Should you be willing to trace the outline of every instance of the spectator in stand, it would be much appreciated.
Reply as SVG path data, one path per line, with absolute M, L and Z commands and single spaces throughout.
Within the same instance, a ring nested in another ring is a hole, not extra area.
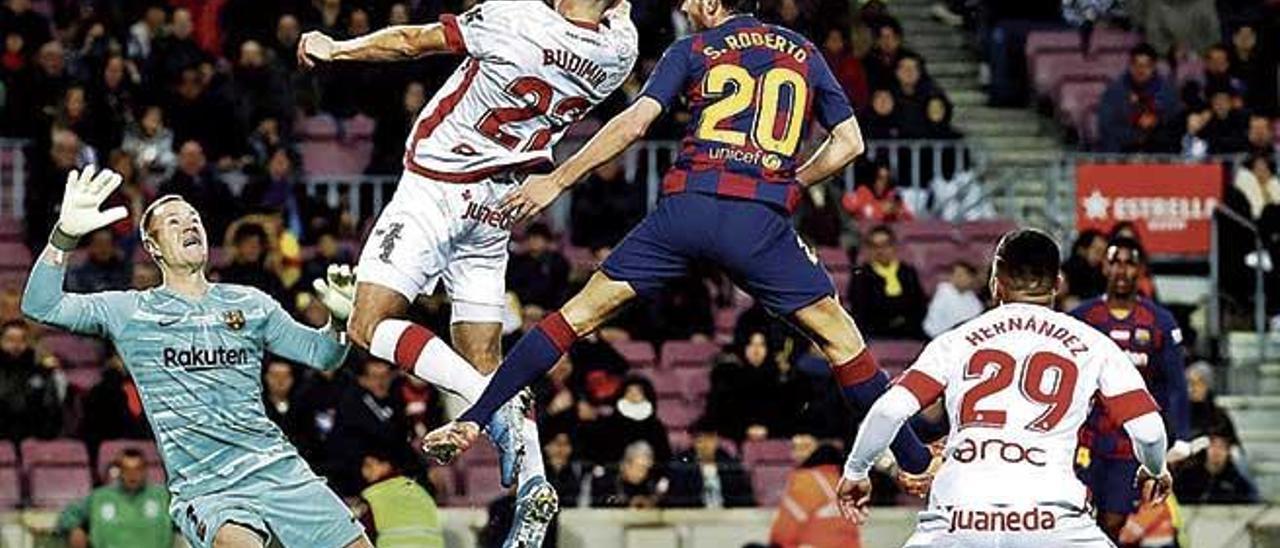
M 28 55 L 34 52 L 35 48 L 52 40 L 53 36 L 50 31 L 50 21 L 43 15 L 32 10 L 32 0 L 7 0 L 0 10 L 0 34 L 6 34 L 13 33 L 21 37 L 25 46 L 23 53 Z
M 1255 220 L 1261 219 L 1264 210 L 1269 206 L 1280 206 L 1280 180 L 1276 175 L 1276 170 L 1269 155 L 1250 154 L 1237 170 L 1233 182 L 1233 187 L 1244 196 L 1248 203 L 1250 217 Z
M 913 53 L 899 57 L 895 72 L 895 80 L 892 88 L 895 100 L 896 110 L 905 138 L 928 138 L 932 127 L 927 114 L 929 101 L 941 94 L 925 73 L 924 62 L 922 58 Z
M 315 254 L 304 263 L 301 277 L 299 281 L 302 287 L 311 287 L 312 280 L 323 278 L 326 274 L 328 264 L 351 264 L 355 262 L 350 250 L 341 246 L 340 240 L 332 229 L 321 230 L 316 239 Z
M 332 222 L 321 204 L 306 194 L 306 188 L 298 183 L 298 172 L 295 167 L 295 159 L 286 148 L 278 148 L 270 153 L 265 174 L 256 178 L 243 189 L 241 201 L 250 212 L 280 215 L 284 229 L 295 235 L 303 241 L 311 242 L 311 235 L 317 230 Z
M 887 16 L 872 22 L 872 31 L 874 38 L 874 45 L 863 60 L 863 64 L 871 89 L 890 89 L 895 83 L 896 79 L 895 74 L 900 58 L 909 55 L 916 55 L 912 51 L 902 46 L 903 36 L 902 26 L 896 19 Z
M 373 137 L 373 151 L 370 164 L 366 171 L 371 174 L 399 174 L 403 169 L 405 153 L 405 135 L 410 134 L 417 116 L 427 101 L 426 89 L 421 82 L 411 81 L 406 85 L 399 108 L 389 108 L 378 118 Z
M 1148 44 L 1141 44 L 1131 49 L 1129 55 L 1129 66 L 1126 72 L 1109 84 L 1099 102 L 1098 119 L 1101 150 L 1105 152 L 1132 152 L 1155 151 L 1158 146 L 1158 132 L 1161 126 L 1170 122 L 1178 110 L 1177 96 L 1171 83 L 1156 72 L 1157 51 Z
M 144 454 L 136 448 L 127 448 L 115 457 L 113 467 L 118 473 L 117 481 L 93 490 L 88 496 L 70 504 L 58 516 L 56 530 L 65 537 L 69 548 L 169 548 L 174 545 L 174 529 L 169 510 L 169 494 L 163 485 L 150 485 L 147 480 L 147 465 Z
M 1222 32 L 1214 0 L 1150 0 L 1143 3 L 1146 13 L 1134 13 L 1134 21 L 1145 31 L 1145 35 L 1155 50 L 1162 53 L 1179 51 L 1200 52 L 1219 40 Z
M 100 380 L 89 392 L 85 399 L 83 420 L 81 431 L 91 454 L 95 452 L 100 442 L 109 439 L 150 439 L 152 435 L 149 423 L 144 415 L 138 390 L 119 356 L 113 353 L 107 360 Z
M 621 394 L 629 367 L 624 357 L 610 344 L 604 341 L 599 336 L 591 335 L 583 338 L 572 346 L 567 354 L 571 368 L 568 378 L 568 385 L 574 393 L 593 405 L 607 405 L 612 402 Z
M 319 457 L 317 443 L 310 434 L 310 428 L 300 406 L 296 402 L 296 387 L 294 367 L 289 363 L 280 359 L 270 359 L 263 370 L 263 402 L 268 418 L 279 427 L 291 444 L 298 449 L 300 454 L 309 462 Z
M 840 196 L 839 183 L 833 182 L 811 185 L 800 193 L 800 204 L 797 209 L 795 215 L 799 233 L 811 244 L 823 247 L 839 247 L 844 221 L 840 211 Z
M 1256 113 L 1249 116 L 1248 128 L 1246 140 L 1249 154 L 1274 155 L 1279 151 L 1273 136 L 1272 121 L 1265 116 Z
M 667 489 L 667 480 L 661 476 L 655 465 L 655 452 L 649 444 L 643 441 L 636 441 L 626 447 L 621 462 L 616 469 L 597 470 L 591 484 L 592 508 L 618 508 L 649 509 L 656 508 Z
M 1244 83 L 1234 76 L 1231 65 L 1230 50 L 1222 43 L 1212 45 L 1204 54 L 1204 88 L 1211 89 L 1244 90 Z
M 1256 489 L 1250 481 L 1242 475 L 1233 461 L 1231 453 L 1231 438 L 1221 432 L 1210 432 L 1208 449 L 1188 458 L 1178 472 L 1174 487 L 1175 493 L 1179 501 L 1185 504 L 1246 504 L 1259 502 Z
M 234 247 L 230 250 L 231 262 L 216 271 L 219 282 L 247 285 L 262 290 L 278 302 L 285 302 L 286 291 L 274 267 L 269 266 L 268 255 L 268 232 L 260 225 L 253 222 L 243 222 L 233 230 L 231 239 Z
M 1248 115 L 1236 106 L 1239 96 L 1236 90 L 1228 86 L 1215 85 L 1206 88 L 1210 108 L 1205 112 L 1189 114 L 1187 122 L 1187 136 L 1183 142 L 1184 154 L 1189 150 L 1196 155 L 1202 150 L 1209 154 L 1226 154 L 1244 152 L 1248 147 L 1247 136 Z
M 1216 403 L 1213 389 L 1213 367 L 1206 362 L 1200 361 L 1189 366 L 1186 371 L 1188 385 L 1190 416 L 1190 436 L 1193 440 L 1207 436 L 1212 432 L 1217 432 L 1233 440 L 1237 439 L 1234 424 L 1226 410 Z
M 1245 89 L 1245 103 L 1249 108 L 1261 113 L 1273 115 L 1277 112 L 1277 62 L 1274 49 L 1259 46 L 1257 28 L 1251 23 L 1245 23 L 1238 26 L 1231 34 L 1230 66 L 1232 75 L 1244 83 Z
M 46 366 L 44 360 L 38 361 L 30 340 L 29 326 L 21 319 L 7 321 L 0 329 L 0 438 L 15 441 L 28 437 L 56 437 L 61 424 L 61 398 L 58 393 L 58 372 Z M 49 357 L 55 364 L 56 359 Z
M 89 140 L 104 152 L 111 151 L 121 146 L 124 130 L 133 119 L 136 95 L 136 81 L 133 75 L 128 73 L 127 61 L 119 54 L 108 57 L 102 69 L 100 78 L 94 82 L 90 88 L 88 110 L 95 117 L 97 133 Z
M 205 80 L 200 68 L 188 68 L 181 71 L 177 78 L 175 92 L 165 106 L 165 115 L 174 133 L 174 142 L 196 141 L 220 169 L 225 170 L 235 167 L 232 156 L 237 155 L 245 149 L 244 128 L 238 124 L 231 104 L 221 95 L 209 89 L 209 82 Z
M 863 334 L 875 338 L 896 338 L 923 339 L 922 323 L 927 307 L 919 276 L 914 267 L 897 258 L 896 237 L 892 229 L 885 225 L 878 225 L 868 232 L 866 239 L 869 260 L 854 271 L 850 285 L 849 306 Z
M 949 279 L 939 282 L 930 301 L 923 325 L 923 330 L 928 337 L 933 338 L 981 314 L 985 308 L 977 292 L 980 288 L 981 282 L 973 265 L 963 261 L 958 261 L 952 265 Z
M 67 71 L 66 53 L 60 42 L 50 41 L 41 44 L 33 67 L 23 76 L 14 81 L 8 92 L 10 118 L 4 130 L 7 135 L 30 138 L 43 138 L 43 132 L 48 129 L 48 116 L 57 110 L 56 107 L 74 81 Z
M 1100 295 L 1106 288 L 1106 279 L 1102 272 L 1102 265 L 1107 250 L 1107 238 L 1097 229 L 1088 229 L 1081 232 L 1075 241 L 1071 255 L 1062 266 L 1063 275 L 1067 285 L 1067 299 L 1073 302 L 1064 302 L 1065 309 L 1072 310 L 1079 301 Z
M 724 437 L 735 441 L 758 440 L 789 435 L 794 427 L 794 421 L 808 400 L 806 382 L 794 369 L 786 357 L 771 351 L 766 335 L 761 332 L 753 332 L 735 345 L 736 350 L 719 358 L 711 373 L 711 387 L 706 406 L 707 418 Z M 763 401 L 769 401 L 770 405 L 759 405 Z
M 73 84 L 64 91 L 53 119 L 53 126 L 70 130 L 78 135 L 86 145 L 94 149 L 96 157 L 100 151 L 104 156 L 106 151 L 97 139 L 101 125 L 89 109 L 84 86 Z
M 366 486 L 359 494 L 366 511 L 358 515 L 369 536 L 378 548 L 414 547 L 419 548 L 441 548 L 445 546 L 439 512 L 435 500 L 420 484 L 403 475 L 394 458 L 386 452 L 374 449 L 364 454 L 361 465 L 361 475 Z
M 849 102 L 856 110 L 860 111 L 868 105 L 870 91 L 867 74 L 863 67 L 861 60 L 853 53 L 847 30 L 842 26 L 837 25 L 828 29 L 823 42 L 823 55 L 834 76 L 843 89 Z
M 138 169 L 143 172 L 143 177 L 147 182 L 149 188 L 157 188 L 161 181 L 170 177 L 176 168 L 177 158 L 173 151 L 173 134 L 164 124 L 163 110 L 154 104 L 144 107 L 137 123 L 130 125 L 123 140 L 122 149 L 134 157 Z
M 395 371 L 389 363 L 374 359 L 370 359 L 364 362 L 354 385 L 346 387 L 338 403 L 333 430 L 328 439 L 325 453 L 329 460 L 328 470 L 335 476 L 331 478 L 338 493 L 347 496 L 357 493 L 362 483 L 359 470 L 363 456 L 373 451 L 384 451 L 398 467 L 413 461 L 408 442 L 409 435 L 404 413 L 404 403 L 399 392 L 393 389 Z
M 192 68 L 210 60 L 209 55 L 202 50 L 192 37 L 194 29 L 191 12 L 186 7 L 173 10 L 171 21 L 167 32 L 152 40 L 151 53 L 146 60 L 145 70 L 146 80 L 154 85 L 166 85 L 175 81 L 184 70 Z
M 139 63 L 145 63 L 152 53 L 154 44 L 165 31 L 164 27 L 167 16 L 163 7 L 156 5 L 151 5 L 146 8 L 143 16 L 129 27 L 126 54 L 130 60 Z
M 852 192 L 844 194 L 841 204 L 844 210 L 856 220 L 876 223 L 889 223 L 914 220 L 914 216 L 905 203 L 894 182 L 893 175 L 888 163 L 882 159 L 877 159 L 871 168 L 874 178 L 870 184 L 862 183 Z
M 253 128 L 257 121 L 266 118 L 285 119 L 293 114 L 292 90 L 289 89 L 285 75 L 274 66 L 268 63 L 267 57 L 261 44 L 255 40 L 249 40 L 240 45 L 238 58 L 231 72 L 225 91 L 230 98 L 238 127 L 243 128 Z
M 741 462 L 720 447 L 720 439 L 712 422 L 705 417 L 693 424 L 689 431 L 693 434 L 693 447 L 676 455 L 668 470 L 669 490 L 662 501 L 663 507 L 704 508 L 713 509 L 747 507 L 755 506 L 755 501 L 749 477 Z
M 521 252 L 511 254 L 507 270 L 507 284 L 510 290 L 517 294 L 523 304 L 535 304 L 546 309 L 557 309 L 562 305 L 568 294 L 569 263 L 558 251 L 552 249 L 554 239 L 549 227 L 542 223 L 535 223 L 526 230 Z
M 574 449 L 572 440 L 568 432 L 559 432 L 552 435 L 544 444 L 543 450 L 547 476 L 548 481 L 552 484 L 559 496 L 559 503 L 562 508 L 577 507 L 581 496 L 582 484 L 585 474 L 582 463 L 573 458 Z
M 198 141 L 184 141 L 178 153 L 177 171 L 171 178 L 160 186 L 158 195 L 175 194 L 180 195 L 202 213 L 211 244 L 220 244 L 224 232 L 231 219 L 235 218 L 238 209 L 237 202 L 226 185 L 207 164 L 204 148 Z
M 640 192 L 642 186 L 626 180 L 622 159 L 618 158 L 599 166 L 588 178 L 573 189 L 570 217 L 570 234 L 573 245 L 592 249 L 616 245 L 636 223 L 642 215 L 644 199 Z
M 132 276 L 132 261 L 126 261 L 116 243 L 114 235 L 110 228 L 100 229 L 89 235 L 87 247 L 87 260 L 69 270 L 66 282 L 66 289 L 71 292 L 82 293 L 94 293 L 107 291 L 128 289 Z
M 812 445 L 795 470 L 788 477 L 782 500 L 771 528 L 770 543 L 783 548 L 798 548 L 808 546 L 838 546 L 850 548 L 861 547 L 859 525 L 842 517 L 834 494 L 841 475 L 844 460 L 840 450 L 826 444 L 819 445 L 810 435 L 806 440 Z
M 405 404 L 405 418 L 413 437 L 421 438 L 435 428 L 443 424 L 445 413 L 442 393 L 429 383 L 415 376 L 407 375 L 402 377 L 402 381 L 399 388 Z
M 581 439 L 582 454 L 585 459 L 598 465 L 605 466 L 615 463 L 622 457 L 626 449 L 638 441 L 645 442 L 646 449 L 658 463 L 664 464 L 670 461 L 671 453 L 666 428 L 657 417 L 657 396 L 651 382 L 643 377 L 634 376 L 628 378 L 623 385 L 622 394 L 614 404 L 613 414 L 584 426 Z
M 896 101 L 892 92 L 886 89 L 877 89 L 872 93 L 871 104 L 871 112 L 866 116 L 864 132 L 869 139 L 899 139 L 902 135 L 901 121 L 897 109 Z

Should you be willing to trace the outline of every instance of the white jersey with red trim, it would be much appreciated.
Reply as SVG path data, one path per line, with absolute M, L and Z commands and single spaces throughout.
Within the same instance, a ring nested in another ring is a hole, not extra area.
M 468 56 L 420 113 L 406 144 L 405 168 L 433 180 L 464 183 L 477 182 L 500 172 L 550 163 L 552 146 L 563 134 L 565 129 L 618 88 L 629 74 L 637 55 L 637 33 L 629 15 L 629 4 L 622 2 L 598 25 L 571 21 L 538 0 L 503 0 L 485 2 L 458 16 L 448 15 L 440 17 L 450 49 Z
M 1042 306 L 1006 303 L 940 336 L 926 346 L 919 359 L 897 382 L 920 400 L 922 408 L 943 395 L 951 429 L 945 448 L 946 459 L 932 486 L 930 507 L 967 507 L 1001 505 L 1059 504 L 1084 509 L 1086 491 L 1073 472 L 1078 430 L 1087 418 L 1094 396 L 1123 422 L 1157 409 L 1140 374 L 1116 344 L 1084 322 Z

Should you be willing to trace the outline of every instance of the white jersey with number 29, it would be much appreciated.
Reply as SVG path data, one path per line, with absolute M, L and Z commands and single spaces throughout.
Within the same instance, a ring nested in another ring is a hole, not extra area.
M 1027 506 L 1047 503 L 1084 509 L 1086 490 L 1072 471 L 1078 431 L 1087 418 L 1094 395 L 1122 423 L 1157 409 L 1137 369 L 1113 342 L 1089 325 L 1046 307 L 1026 304 L 1005 304 L 935 338 L 898 382 L 918 399 L 922 408 L 943 395 L 951 430 L 945 448 L 946 459 L 933 484 L 929 507 Z
M 629 75 L 637 55 L 637 35 L 625 0 L 609 11 L 599 25 L 569 20 L 539 0 L 490 0 L 456 16 L 446 15 L 440 18 L 450 49 L 468 56 L 418 116 L 406 143 L 405 169 L 438 182 L 473 183 L 499 173 L 551 162 L 551 146 L 563 135 L 564 130 L 617 89 Z

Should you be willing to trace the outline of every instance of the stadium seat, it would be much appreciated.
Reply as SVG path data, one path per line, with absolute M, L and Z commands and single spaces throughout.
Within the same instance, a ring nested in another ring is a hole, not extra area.
M 0 268 L 12 269 L 29 270 L 33 263 L 32 255 L 30 251 L 24 244 L 15 242 L 0 242 Z
M 762 465 L 791 465 L 791 444 L 788 440 L 776 439 L 758 440 L 748 440 L 743 443 L 742 450 L 742 461 L 749 469 Z
M 6 217 L 7 218 L 0 218 L 0 241 L 7 242 L 12 242 L 21 243 L 23 235 L 23 228 L 21 222 L 15 219 Z
M 899 242 L 903 244 L 913 244 L 917 242 L 930 242 L 949 241 L 954 238 L 955 232 L 951 223 L 938 220 L 917 220 L 912 222 L 898 223 L 893 227 Z
M 673 453 L 681 451 L 690 448 L 692 443 L 692 435 L 686 430 L 674 430 L 668 429 L 667 433 L 668 441 Z
M 434 467 L 429 470 L 429 478 L 437 487 L 433 496 L 438 505 L 443 506 L 447 506 L 460 503 L 458 496 L 459 474 L 459 469 L 455 465 L 447 467 Z
M 681 398 L 669 398 L 659 400 L 657 407 L 657 414 L 660 421 L 670 429 L 675 430 L 685 430 L 704 413 L 701 406 L 688 403 Z
M 720 308 L 714 310 L 714 319 L 716 334 L 724 333 L 731 334 L 736 326 L 738 317 L 742 311 L 734 308 Z
M 1074 81 L 1066 82 L 1061 86 L 1057 103 L 1061 120 L 1083 134 L 1092 110 L 1096 108 L 1107 86 L 1107 82 L 1100 80 L 1092 80 L 1090 81 Z
M 789 465 L 763 465 L 751 468 L 752 483 L 757 505 L 763 507 L 777 507 L 785 491 L 787 479 L 793 467 Z
M 47 351 L 53 354 L 63 361 L 65 365 L 73 367 L 83 366 L 98 367 L 106 357 L 103 345 L 97 339 L 60 332 L 52 332 L 42 337 L 39 344 Z
M 870 348 L 879 363 L 886 371 L 892 377 L 912 364 L 923 348 L 923 342 L 910 340 L 871 340 Z
M 31 496 L 31 505 L 38 508 L 59 509 L 72 502 L 88 495 L 92 485 L 89 468 L 85 465 L 77 466 L 39 466 L 29 470 L 28 479 Z
M 0 465 L 0 511 L 13 509 L 18 507 L 22 501 L 22 495 L 20 477 L 16 466 L 8 466 Z
M 0 289 L 21 291 L 24 289 L 29 273 L 29 269 L 22 269 L 9 268 L 5 269 L 0 269 Z
M 11 466 L 17 466 L 18 462 L 18 455 L 11 441 L 0 439 L 0 467 Z
M 64 370 L 64 374 L 70 386 L 83 393 L 87 393 L 90 390 L 101 380 L 102 368 L 98 367 L 77 367 Z
M 375 120 L 362 114 L 357 114 L 356 116 L 342 120 L 341 125 L 344 133 L 347 140 L 371 140 L 376 127 Z
M 504 495 L 507 491 L 501 487 L 499 475 L 499 471 L 494 466 L 485 466 L 481 467 L 468 467 L 464 473 L 464 493 L 463 499 L 467 505 L 485 507 L 494 500 Z
M 1005 220 L 988 220 L 986 221 L 973 221 L 964 223 L 959 225 L 959 230 L 963 240 L 969 243 L 976 241 L 981 241 L 995 243 L 1006 233 L 1017 228 L 1017 224 L 1011 221 Z
M 672 398 L 683 399 L 685 395 L 681 382 L 675 371 L 671 370 L 650 369 L 642 371 L 641 375 L 645 377 L 651 382 L 656 393 L 659 399 Z
M 88 454 L 82 441 L 68 438 L 49 440 L 42 440 L 29 438 L 21 441 L 20 448 L 23 470 L 29 471 L 38 466 L 83 466 L 87 467 L 89 463 Z
M 850 270 L 852 266 L 849 254 L 846 250 L 838 247 L 817 247 L 817 253 L 821 261 L 829 271 L 837 272 Z
M 711 368 L 707 367 L 700 368 L 684 368 L 673 371 L 678 382 L 683 397 L 689 402 L 704 402 L 711 387 L 710 376 Z
M 1067 30 L 1060 31 L 1040 30 L 1027 33 L 1024 49 L 1024 53 L 1029 60 L 1038 55 L 1049 52 L 1062 52 L 1079 51 L 1081 46 L 1079 32 Z
M 631 368 L 636 369 L 650 369 L 656 367 L 656 354 L 652 344 L 647 341 L 619 341 L 611 343 L 614 348 L 628 363 Z
M 153 479 L 155 470 L 160 470 L 159 478 L 163 478 L 163 464 L 155 444 L 149 441 L 143 440 L 116 439 L 103 441 L 99 447 L 97 453 L 95 473 L 101 484 L 109 481 L 109 469 L 121 452 L 129 448 L 137 449 L 142 452 L 149 469 L 149 479 Z
M 838 296 L 842 299 L 844 299 L 848 292 L 848 288 L 852 277 L 852 272 L 838 272 L 830 272 L 830 274 Z
M 332 139 L 336 138 L 339 132 L 338 122 L 331 115 L 322 113 L 316 115 L 304 118 L 297 126 L 296 132 L 301 140 L 311 140 Z
M 715 355 L 719 353 L 720 348 L 714 343 L 710 342 L 680 341 L 667 341 L 662 345 L 660 361 L 662 368 L 691 367 L 706 367 L 710 366 Z

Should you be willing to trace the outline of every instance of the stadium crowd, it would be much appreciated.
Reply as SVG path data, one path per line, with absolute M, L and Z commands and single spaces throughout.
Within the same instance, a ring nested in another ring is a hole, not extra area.
M 178 192 L 199 208 L 217 251 L 212 266 L 216 280 L 259 287 L 311 325 L 322 325 L 327 313 L 307 289 L 331 262 L 351 262 L 367 223 L 306 194 L 297 125 L 316 113 L 376 119 L 368 174 L 397 174 L 414 118 L 457 60 L 445 57 L 377 67 L 348 65 L 315 72 L 297 71 L 294 50 L 301 32 L 316 28 L 345 38 L 387 25 L 429 21 L 467 8 L 466 2 L 352 0 L 111 2 L 6 0 L 0 11 L 0 136 L 30 140 L 25 242 L 37 253 L 48 236 L 68 170 L 98 162 L 122 174 L 125 182 L 113 200 L 137 217 L 153 197 Z M 833 486 L 858 419 L 845 407 L 824 363 L 804 339 L 757 307 L 745 307 L 727 278 L 697 269 L 658 300 L 634 307 L 577 346 L 538 388 L 543 452 L 563 505 L 599 507 L 739 507 L 789 500 L 795 508 L 814 504 L 822 481 Z M 269 414 L 314 468 L 352 501 L 403 474 L 424 484 L 442 504 L 456 503 L 470 476 L 426 465 L 410 442 L 443 422 L 447 400 L 435 389 L 378 360 L 354 352 L 347 367 L 328 375 L 271 357 L 263 367 L 263 400 Z M 848 267 L 838 286 L 864 333 L 874 340 L 922 341 L 975 316 L 991 303 L 985 287 L 987 250 L 938 264 L 914 265 L 898 234 L 915 216 L 884 161 L 860 165 L 854 193 L 826 184 L 805 192 L 797 222 L 808 241 Z M 1280 185 L 1266 153 L 1274 151 L 1265 75 L 1274 83 L 1275 54 L 1264 40 L 1239 38 L 1248 23 L 1233 23 L 1232 46 L 1209 48 L 1204 85 L 1180 94 L 1147 67 L 1160 57 L 1147 47 L 1134 48 L 1129 75 L 1116 81 L 1115 117 L 1104 117 L 1103 138 L 1117 150 L 1152 150 L 1155 142 L 1189 153 L 1256 152 L 1235 181 L 1253 218 L 1280 213 Z M 773 0 L 761 6 L 762 19 L 803 31 L 819 44 L 856 109 L 869 140 L 962 138 L 951 125 L 952 104 L 904 39 L 902 27 L 883 2 Z M 23 321 L 17 305 L 20 286 L 10 286 L 0 296 L 0 438 L 83 439 L 94 459 L 106 440 L 150 438 L 137 391 L 119 358 L 106 349 L 95 364 L 71 364 L 42 328 Z M 508 345 L 562 302 L 644 213 L 644 191 L 614 162 L 574 190 L 567 226 L 534 225 L 518 230 L 507 274 L 511 305 L 505 328 Z M 1179 470 L 1179 498 L 1186 502 L 1232 502 L 1254 498 L 1230 420 L 1213 402 L 1211 367 L 1191 367 L 1192 422 L 1210 444 Z M 160 276 L 139 248 L 137 227 L 127 220 L 91 236 L 68 277 L 68 290 L 91 291 L 153 287 Z M 690 30 L 669 2 L 633 2 L 641 29 L 641 60 L 624 89 L 591 116 L 604 120 L 634 98 L 667 43 Z M 1102 293 L 1106 234 L 1083 233 L 1064 268 L 1072 303 Z M 436 333 L 448 334 L 448 309 L 438 296 L 423 296 L 413 313 Z M 694 349 L 697 374 L 659 374 L 672 342 Z M 1028 3 L 991 2 L 984 13 L 963 13 L 982 28 L 996 27 Z M 805 529 L 797 516 L 780 511 L 772 540 L 787 546 Z M 888 473 L 878 475 L 875 494 L 880 504 L 904 503 Z M 676 136 L 689 114 L 676 111 L 649 134 L 657 140 Z M 82 526 L 72 511 L 63 521 L 68 534 L 96 536 Z M 1135 104 L 1123 87 L 1137 84 L 1155 89 Z M 923 419 L 917 427 L 940 435 L 946 427 Z M 1179 129 L 1157 140 L 1152 127 Z M 837 519 L 822 528 L 852 527 Z

